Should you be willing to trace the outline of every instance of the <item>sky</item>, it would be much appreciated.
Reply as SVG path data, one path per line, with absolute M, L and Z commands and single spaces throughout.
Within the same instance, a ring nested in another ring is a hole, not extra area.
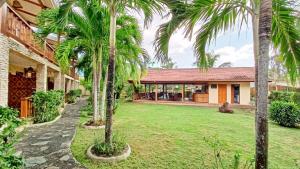
M 217 66 L 225 62 L 231 62 L 233 67 L 247 67 L 254 66 L 253 52 L 252 33 L 251 23 L 249 23 L 248 26 L 244 25 L 242 26 L 241 30 L 237 29 L 227 31 L 219 35 L 216 40 L 209 45 L 207 52 L 213 52 L 220 55 L 220 57 L 215 65 Z M 195 60 L 193 49 L 193 40 L 190 40 L 184 37 L 183 30 L 178 30 L 171 38 L 169 46 L 169 55 L 176 64 L 177 68 L 187 68 L 196 67 L 192 64 L 196 61 Z M 143 25 L 143 20 L 141 16 L 137 16 L 140 25 L 143 31 L 144 38 L 142 46 L 146 49 L 153 59 L 155 54 L 153 44 L 155 36 L 157 30 L 161 24 L 167 21 L 167 19 L 163 19 L 159 16 L 155 16 L 153 20 L 151 25 L 146 29 Z M 157 62 L 154 67 L 160 66 Z

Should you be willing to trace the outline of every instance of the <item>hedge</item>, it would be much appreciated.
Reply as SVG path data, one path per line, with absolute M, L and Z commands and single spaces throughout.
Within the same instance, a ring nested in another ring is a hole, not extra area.
M 293 102 L 277 101 L 275 101 L 271 103 L 270 110 L 270 119 L 282 126 L 291 127 L 295 127 L 300 121 L 300 108 Z
M 77 98 L 81 96 L 82 92 L 80 89 L 74 89 L 76 90 L 71 90 L 67 93 L 66 98 L 66 102 L 69 103 L 75 103 Z
M 272 91 L 269 97 L 271 104 L 274 101 L 279 101 L 290 102 L 294 102 L 299 105 L 300 105 L 300 92 L 295 92 L 279 91 Z
M 34 117 L 34 123 L 41 123 L 51 121 L 55 119 L 59 114 L 59 108 L 63 103 L 63 98 L 64 96 L 63 91 L 57 90 L 51 90 L 53 91 L 42 92 L 44 91 L 38 92 L 36 92 L 33 96 L 33 103 L 35 112 Z

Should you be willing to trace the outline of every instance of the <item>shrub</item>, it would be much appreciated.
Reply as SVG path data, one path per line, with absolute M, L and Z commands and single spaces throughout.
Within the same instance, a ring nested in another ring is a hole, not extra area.
M 295 103 L 291 102 L 277 101 L 273 101 L 270 107 L 270 119 L 279 124 L 280 125 L 288 127 L 293 127 L 298 123 L 300 122 L 300 110 L 298 106 Z
M 16 141 L 16 134 L 15 130 L 20 124 L 21 126 L 21 122 L 17 117 L 19 114 L 19 112 L 13 109 L 1 107 L 0 105 L 0 129 L 2 126 L 2 130 L 0 132 L 0 168 L 15 169 L 20 168 L 24 165 L 22 158 L 14 155 L 15 151 L 14 149 L 14 145 Z
M 79 89 L 75 89 L 77 90 L 71 90 L 67 93 L 66 98 L 67 103 L 75 103 L 77 98 L 81 96 L 81 90 Z
M 292 102 L 294 98 L 295 92 L 279 91 L 272 91 L 269 97 L 270 101 L 271 102 L 275 101 L 279 101 Z
M 91 104 L 87 104 L 89 105 L 84 106 L 80 109 L 81 115 L 85 117 L 85 116 L 89 116 L 93 115 L 93 108 Z
M 293 101 L 299 106 L 300 106 L 300 92 L 295 92 L 293 97 Z
M 117 134 L 114 134 L 112 138 L 112 146 L 110 146 L 104 142 L 98 139 L 95 140 L 95 144 L 93 148 L 92 149 L 93 153 L 99 156 L 115 156 L 121 154 L 125 149 L 127 145 L 125 141 L 125 137 L 121 136 Z
M 54 91 L 40 92 L 36 92 L 33 96 L 33 103 L 35 111 L 34 119 L 34 123 L 40 123 L 47 122 L 53 120 L 59 115 L 59 111 L 58 110 L 61 105 L 63 102 L 63 93 L 64 92 L 52 90 Z

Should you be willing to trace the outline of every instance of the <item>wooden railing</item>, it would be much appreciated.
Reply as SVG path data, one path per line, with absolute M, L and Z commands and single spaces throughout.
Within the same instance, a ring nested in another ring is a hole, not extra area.
M 20 118 L 26 118 L 32 116 L 33 116 L 33 110 L 32 99 L 31 97 L 27 97 L 25 98 L 21 98 L 21 107 L 20 114 Z
M 1 27 L 0 31 L 7 36 L 12 38 L 16 40 L 34 52 L 47 59 L 51 62 L 56 63 L 54 55 L 54 50 L 52 46 L 45 41 L 41 43 L 38 43 L 34 36 L 34 32 L 31 26 L 11 7 L 6 3 L 1 6 L 0 8 L 1 9 L 0 18 Z

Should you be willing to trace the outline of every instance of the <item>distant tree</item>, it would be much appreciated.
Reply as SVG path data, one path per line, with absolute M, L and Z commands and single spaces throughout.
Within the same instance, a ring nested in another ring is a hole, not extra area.
M 172 58 L 169 57 L 161 66 L 161 68 L 168 69 L 176 68 L 177 66 L 176 67 L 176 62 L 174 62 L 173 63 Z
M 215 65 L 217 61 L 220 57 L 220 55 L 218 54 L 213 53 L 215 52 L 210 52 L 205 54 L 207 63 L 207 67 L 210 68 L 215 67 Z M 203 66 L 201 64 L 200 59 L 196 59 L 198 60 L 193 64 L 195 65 L 199 68 L 203 68 Z
M 230 62 L 225 62 L 221 64 L 217 67 L 221 68 L 232 67 L 232 63 Z

